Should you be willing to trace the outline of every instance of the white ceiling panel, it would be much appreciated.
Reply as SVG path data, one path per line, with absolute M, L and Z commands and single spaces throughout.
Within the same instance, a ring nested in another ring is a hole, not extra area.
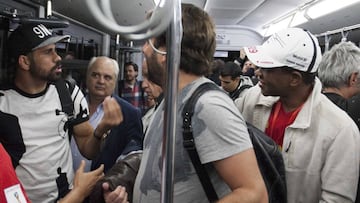
M 242 1 L 236 0 L 209 0 L 206 2 L 205 9 L 206 11 L 208 7 L 209 8 L 236 8 L 249 9 L 253 9 L 255 4 L 256 5 L 259 4 L 259 3 L 264 1 L 262 0 L 240 0 Z
M 192 3 L 206 10 L 214 20 L 217 26 L 223 25 L 230 26 L 242 26 L 249 27 L 261 33 L 264 33 L 263 26 L 287 13 L 293 11 L 301 6 L 315 0 L 182 0 L 182 2 L 188 3 Z M 325 16 L 314 21 L 309 22 L 299 26 L 306 28 L 315 34 L 322 33 L 326 31 L 335 29 L 360 23 L 360 0 L 359 3 L 348 7 L 336 13 Z M 124 25 L 133 25 L 143 21 L 148 11 L 153 8 L 153 0 L 111 0 L 113 13 L 119 24 Z M 88 10 L 84 5 L 85 0 L 53 0 L 53 9 L 58 12 L 69 17 L 89 25 L 97 28 L 101 27 L 92 16 Z M 360 34 L 356 35 L 360 38 Z M 352 35 L 355 35 L 353 31 Z
M 212 17 L 216 19 L 219 18 L 226 18 L 237 19 L 237 18 L 245 16 L 247 11 L 246 9 L 232 8 L 215 8 L 215 7 L 210 9 L 209 13 Z

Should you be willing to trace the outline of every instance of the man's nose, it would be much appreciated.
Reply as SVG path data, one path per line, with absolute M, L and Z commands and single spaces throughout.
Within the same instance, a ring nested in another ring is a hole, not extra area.
M 56 53 L 55 52 L 54 57 L 56 62 L 61 61 L 63 59 Z

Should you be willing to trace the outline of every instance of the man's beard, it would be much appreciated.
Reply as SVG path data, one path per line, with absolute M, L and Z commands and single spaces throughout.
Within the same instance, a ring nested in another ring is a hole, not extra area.
M 125 79 L 124 77 L 125 81 L 130 82 L 136 80 L 136 75 L 135 77 L 129 76 L 125 76 Z
M 57 67 L 60 65 L 60 62 L 58 63 L 50 69 L 51 70 L 47 73 L 38 69 L 37 67 L 32 64 L 30 66 L 30 73 L 32 76 L 42 80 L 50 82 L 54 82 L 60 79 L 61 77 L 61 72 L 56 72 Z

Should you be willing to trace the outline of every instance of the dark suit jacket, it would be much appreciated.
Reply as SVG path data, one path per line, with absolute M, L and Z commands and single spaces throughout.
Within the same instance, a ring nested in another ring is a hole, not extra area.
M 137 108 L 133 107 L 131 104 L 116 95 L 112 95 L 118 102 L 121 108 L 123 115 L 123 122 L 117 126 L 111 129 L 110 134 L 106 137 L 104 145 L 102 150 L 96 158 L 92 161 L 91 170 L 98 168 L 100 164 L 104 164 L 104 173 L 109 169 L 115 164 L 117 159 L 120 155 L 124 155 L 132 151 L 138 150 L 142 150 L 143 137 L 143 133 L 141 115 L 141 111 Z

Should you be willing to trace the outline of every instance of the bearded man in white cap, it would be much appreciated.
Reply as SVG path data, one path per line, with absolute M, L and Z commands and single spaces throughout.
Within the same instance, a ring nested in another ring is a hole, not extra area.
M 360 162 L 360 136 L 357 127 L 350 117 L 324 96 L 321 92 L 321 84 L 316 75 L 321 58 L 321 51 L 317 39 L 308 31 L 298 28 L 289 28 L 272 35 L 262 46 L 250 47 L 245 47 L 246 54 L 252 63 L 259 67 L 258 73 L 259 83 L 248 91 L 243 97 L 236 100 L 237 106 L 246 120 L 262 130 L 269 136 L 281 147 L 285 164 L 288 199 L 288 203 L 309 202 L 354 202 L 356 194 Z

